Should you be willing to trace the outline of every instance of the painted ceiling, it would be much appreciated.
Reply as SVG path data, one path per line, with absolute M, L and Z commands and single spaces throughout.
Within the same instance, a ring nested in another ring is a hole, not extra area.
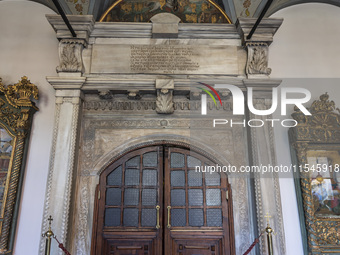
M 224 9 L 226 13 L 234 23 L 238 17 L 243 17 L 256 18 L 259 16 L 267 1 L 268 0 L 212 0 Z M 84 15 L 89 14 L 94 16 L 95 20 L 99 20 L 100 18 L 110 6 L 118 0 L 58 0 L 63 9 L 66 14 L 80 15 Z M 340 7 L 340 0 L 274 0 L 266 15 L 269 16 L 275 12 L 286 7 L 297 4 L 313 2 L 318 2 L 332 4 Z M 57 12 L 56 8 L 51 0 L 31 0 L 45 5 Z M 159 0 L 160 3 L 165 2 L 165 0 Z M 180 2 L 185 0 L 176 0 Z M 139 1 L 143 3 L 143 0 Z

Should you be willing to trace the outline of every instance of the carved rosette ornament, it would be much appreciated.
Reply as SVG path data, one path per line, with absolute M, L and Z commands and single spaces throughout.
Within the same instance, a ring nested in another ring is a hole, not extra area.
M 174 81 L 172 80 L 156 80 L 157 97 L 156 102 L 156 112 L 162 114 L 170 114 L 174 112 L 173 93 L 174 85 Z
M 339 109 L 336 108 L 334 102 L 329 100 L 329 96 L 327 93 L 320 96 L 320 100 L 314 101 L 309 109 L 310 115 L 304 115 L 297 107 L 292 116 L 299 124 L 295 127 L 290 129 L 290 138 L 297 157 L 297 161 L 298 176 L 300 185 L 303 207 L 303 211 L 305 222 L 305 226 L 307 233 L 307 244 L 308 254 L 325 254 L 332 253 L 339 251 L 340 239 L 340 216 L 320 216 L 316 214 L 317 210 L 316 204 L 320 202 L 313 193 L 313 188 L 311 175 L 313 174 L 313 168 L 309 167 L 307 156 L 309 151 L 325 151 L 332 148 L 336 150 L 340 150 L 340 120 Z
M 268 44 L 266 43 L 256 43 L 252 42 L 250 43 L 246 43 L 247 50 L 248 52 L 248 56 L 246 68 L 246 72 L 248 76 L 256 76 L 261 75 L 261 77 L 264 76 L 269 76 L 271 72 L 271 68 L 268 68 Z
M 60 63 L 58 67 L 57 68 L 57 72 L 83 72 L 84 67 L 83 69 L 82 52 L 84 47 L 86 47 L 86 43 L 85 40 L 81 39 L 62 39 L 59 44 L 59 57 Z
M 13 137 L 14 141 L 11 164 L 8 170 L 7 183 L 4 188 L 5 189 L 3 202 L 4 212 L 0 217 L 2 218 L 2 223 L 0 226 L 0 254 L 11 254 L 14 239 L 15 229 L 15 225 L 17 214 L 16 209 L 17 194 L 19 194 L 21 189 L 19 185 L 19 181 L 22 177 L 24 168 L 23 161 L 23 156 L 27 147 L 27 141 L 33 115 L 38 109 L 31 100 L 31 98 L 38 99 L 38 88 L 33 84 L 24 76 L 19 82 L 13 85 L 5 86 L 2 83 L 0 78 L 0 128 L 4 129 Z

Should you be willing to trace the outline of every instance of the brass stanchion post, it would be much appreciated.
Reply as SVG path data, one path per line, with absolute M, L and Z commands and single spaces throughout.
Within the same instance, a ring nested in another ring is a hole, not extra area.
M 268 251 L 269 255 L 273 255 L 273 249 L 272 236 L 272 232 L 273 232 L 272 228 L 268 225 L 266 228 L 267 236 L 268 247 Z
M 267 226 L 265 230 L 267 234 L 267 239 L 268 251 L 268 255 L 272 255 L 274 254 L 273 251 L 273 243 L 272 236 L 273 230 L 269 225 L 269 218 L 271 218 L 267 212 L 267 215 L 264 217 L 267 218 Z
M 46 242 L 45 255 L 50 255 L 51 247 L 51 239 L 54 235 L 54 234 L 51 229 L 51 223 L 53 220 L 51 216 L 50 215 L 48 219 L 49 223 L 49 228 L 47 232 L 42 235 L 44 237 L 46 237 Z

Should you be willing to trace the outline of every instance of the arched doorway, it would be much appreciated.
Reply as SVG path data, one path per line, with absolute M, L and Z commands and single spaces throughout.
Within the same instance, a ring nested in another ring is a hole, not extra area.
M 194 171 L 196 166 L 207 166 L 215 164 L 209 158 L 182 147 L 174 147 L 167 145 L 160 145 L 137 149 L 126 154 L 111 164 L 102 173 L 97 187 L 95 207 L 91 254 L 95 255 L 118 254 L 144 254 L 154 255 L 167 254 L 190 255 L 199 254 L 205 255 L 234 254 L 234 243 L 232 213 L 231 191 L 227 178 L 224 174 Z

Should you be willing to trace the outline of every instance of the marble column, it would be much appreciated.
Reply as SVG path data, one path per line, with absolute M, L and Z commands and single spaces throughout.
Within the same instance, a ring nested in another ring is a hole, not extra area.
M 255 173 L 252 180 L 254 184 L 258 233 L 260 234 L 267 226 L 267 219 L 272 229 L 276 232 L 273 236 L 273 248 L 274 254 L 285 255 L 285 239 L 284 234 L 279 181 L 279 173 L 271 173 Z M 272 119 L 272 115 L 256 115 L 249 111 L 248 114 L 248 120 L 257 120 L 251 122 L 251 125 L 258 126 L 264 123 L 263 127 L 249 127 L 249 156 L 250 164 L 254 166 L 277 166 L 274 136 L 274 131 L 275 125 L 279 125 L 281 121 L 267 121 Z M 246 80 L 246 87 L 253 87 L 253 107 L 257 110 L 266 110 L 271 108 L 272 104 L 272 87 L 278 86 L 282 81 L 273 79 L 265 81 L 261 80 Z M 266 234 L 263 234 L 260 240 L 260 254 L 266 255 L 269 254 L 267 248 L 267 241 Z M 266 214 L 270 215 L 270 218 L 266 218 Z M 259 93 L 256 92 L 257 88 Z
M 256 110 L 266 110 L 272 107 L 272 89 L 280 85 L 281 80 L 276 80 L 269 77 L 271 70 L 268 66 L 269 47 L 273 40 L 274 35 L 282 23 L 283 19 L 263 19 L 250 39 L 247 36 L 256 22 L 256 19 L 246 19 L 240 18 L 236 23 L 236 27 L 241 37 L 242 43 L 247 51 L 247 62 L 245 68 L 245 73 L 247 77 L 243 82 L 248 91 L 250 86 L 253 90 L 252 102 L 253 106 Z M 267 213 L 271 216 L 269 223 L 276 233 L 273 237 L 273 248 L 274 254 L 285 255 L 285 243 L 281 203 L 281 199 L 278 174 L 274 173 L 262 174 L 258 173 L 253 175 L 253 180 L 255 192 L 255 202 L 257 221 L 258 235 L 266 228 L 267 224 L 265 217 Z M 265 121 L 272 118 L 271 114 L 267 115 L 256 115 L 248 110 L 248 120 L 255 119 L 260 120 L 251 124 L 258 125 L 261 120 L 264 124 L 262 127 L 248 127 L 249 155 L 250 165 L 257 166 L 277 166 L 276 158 L 273 121 Z M 267 246 L 266 234 L 264 234 L 260 240 L 260 254 L 268 255 Z
M 72 89 L 56 89 L 56 100 L 55 121 L 49 171 L 46 194 L 43 221 L 42 232 L 46 231 L 48 227 L 47 219 L 51 214 L 53 218 L 52 226 L 53 230 L 59 241 L 67 245 L 67 240 L 70 212 L 71 193 L 73 186 L 73 179 L 76 167 L 78 136 L 80 123 L 82 98 L 81 86 L 84 82 L 85 78 L 79 77 L 79 78 L 66 81 L 62 78 L 48 78 L 48 80 L 53 86 L 62 81 L 65 86 L 67 85 Z M 51 253 L 52 255 L 63 254 L 61 250 L 57 247 L 56 242 L 53 242 Z M 45 245 L 44 240 L 42 240 L 40 253 L 44 254 Z

